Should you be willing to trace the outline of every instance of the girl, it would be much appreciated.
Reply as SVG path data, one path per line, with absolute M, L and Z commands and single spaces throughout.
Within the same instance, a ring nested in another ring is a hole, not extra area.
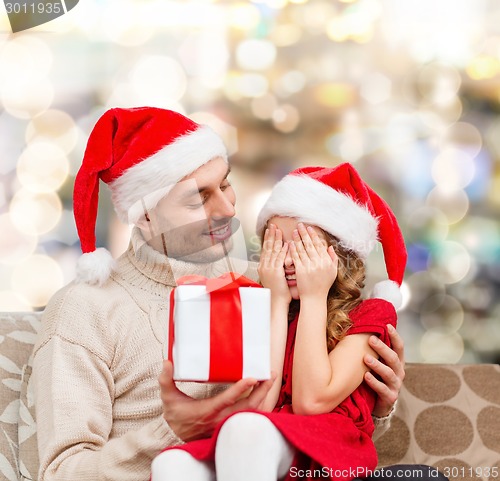
M 371 436 L 374 428 L 371 415 L 375 402 L 375 394 L 363 380 L 367 369 L 362 360 L 367 353 L 375 356 L 368 343 L 369 335 L 375 334 L 388 344 L 388 325 L 396 326 L 396 309 L 401 301 L 399 290 L 406 261 L 406 251 L 401 233 L 393 213 L 385 202 L 365 184 L 350 164 L 342 164 L 335 168 L 310 167 L 294 171 L 277 184 L 258 218 L 258 232 L 264 232 L 259 274 L 263 286 L 271 288 L 272 302 L 271 308 L 272 366 L 278 377 L 258 411 L 234 414 L 221 423 L 211 438 L 192 442 L 166 451 L 153 462 L 153 481 L 183 480 L 254 481 L 275 481 L 279 479 L 350 479 L 369 475 L 378 462 Z M 363 301 L 361 295 L 365 274 L 364 261 L 378 239 L 382 243 L 389 279 L 375 285 L 374 298 Z

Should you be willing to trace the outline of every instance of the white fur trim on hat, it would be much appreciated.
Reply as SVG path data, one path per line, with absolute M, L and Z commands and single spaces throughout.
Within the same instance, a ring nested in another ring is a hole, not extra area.
M 224 144 L 219 136 L 209 126 L 202 126 L 196 130 L 180 137 L 149 157 L 126 170 L 123 174 L 110 184 L 113 204 L 120 219 L 126 223 L 134 223 L 138 219 L 136 212 L 143 213 L 141 209 L 133 208 L 133 213 L 128 210 L 144 198 L 147 210 L 154 208 L 157 204 L 177 182 L 214 158 L 221 157 L 227 161 L 227 153 Z
M 77 261 L 75 282 L 80 283 L 94 284 L 101 286 L 108 279 L 115 267 L 115 261 L 109 251 L 104 248 L 98 248 L 95 251 L 83 254 Z
M 365 206 L 359 204 L 348 195 L 338 191 L 329 186 L 306 175 L 288 175 L 275 185 L 270 197 L 259 214 L 257 222 L 257 233 L 261 233 L 267 221 L 274 216 L 292 217 L 308 224 L 316 225 L 339 239 L 340 243 L 345 247 L 355 252 L 364 260 L 376 244 L 378 237 L 377 233 L 378 221 Z
M 375 284 L 372 293 L 370 297 L 383 299 L 393 304 L 394 308 L 397 309 L 402 306 L 402 296 L 401 292 L 400 287 L 396 282 L 389 280 L 385 280 Z

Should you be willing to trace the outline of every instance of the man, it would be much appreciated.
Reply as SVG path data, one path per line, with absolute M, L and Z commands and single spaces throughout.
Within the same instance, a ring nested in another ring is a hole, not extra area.
M 101 117 L 90 136 L 82 166 L 75 181 L 74 212 L 83 253 L 77 267 L 77 279 L 54 295 L 44 313 L 41 332 L 34 351 L 34 376 L 40 462 L 39 481 L 68 480 L 93 480 L 140 481 L 149 479 L 151 460 L 165 447 L 208 436 L 219 421 L 232 412 L 258 408 L 273 380 L 260 383 L 246 378 L 228 387 L 208 384 L 172 382 L 172 366 L 166 361 L 158 383 L 166 346 L 169 294 L 180 276 L 190 274 L 217 276 L 227 270 L 226 250 L 231 249 L 235 195 L 228 179 L 229 167 L 224 146 L 216 133 L 174 112 L 153 108 L 111 109 Z M 373 347 L 386 364 L 369 357 L 366 361 L 374 374 L 367 374 L 366 380 L 380 396 L 375 408 L 376 424 L 384 425 L 397 397 L 404 376 L 402 341 L 394 331 L 392 337 L 394 352 L 373 338 Z M 96 249 L 94 232 L 97 213 L 99 178 L 110 186 L 114 207 L 121 219 L 135 224 L 129 249 L 115 262 L 105 249 Z M 245 274 L 255 278 L 255 265 Z M 253 388 L 247 398 L 242 395 Z

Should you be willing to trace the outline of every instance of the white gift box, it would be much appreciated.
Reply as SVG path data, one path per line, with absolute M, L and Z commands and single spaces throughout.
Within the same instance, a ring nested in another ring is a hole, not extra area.
M 220 278 L 200 280 L 197 276 L 197 285 L 189 284 L 180 285 L 173 290 L 171 297 L 168 356 L 174 367 L 174 380 L 186 381 L 233 382 L 242 378 L 251 377 L 260 380 L 270 379 L 270 290 L 242 276 L 229 282 L 224 282 L 228 274 Z

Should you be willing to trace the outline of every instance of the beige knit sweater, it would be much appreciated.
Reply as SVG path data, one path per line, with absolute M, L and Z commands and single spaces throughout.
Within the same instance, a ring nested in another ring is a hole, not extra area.
M 213 264 L 197 265 L 168 259 L 145 244 L 137 250 L 132 246 L 142 244 L 140 231 L 134 229 L 130 248 L 118 259 L 116 271 L 105 285 L 100 287 L 71 283 L 55 294 L 43 314 L 41 334 L 35 347 L 34 364 L 35 395 L 40 463 L 39 481 L 145 481 L 149 479 L 151 461 L 163 447 L 182 443 L 163 418 L 158 380 L 166 348 L 169 294 L 179 276 L 189 274 L 216 276 L 227 270 L 226 260 Z M 225 388 L 221 385 L 188 383 L 178 383 L 179 389 L 195 398 L 209 397 Z M 255 278 L 256 271 L 252 269 L 245 275 Z

